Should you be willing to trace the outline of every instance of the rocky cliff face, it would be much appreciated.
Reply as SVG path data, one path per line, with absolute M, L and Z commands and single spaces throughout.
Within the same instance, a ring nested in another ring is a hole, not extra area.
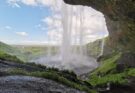
M 109 33 L 109 41 L 108 45 L 114 49 L 120 50 L 120 51 L 124 52 L 128 51 L 133 52 L 135 52 L 135 0 L 64 0 L 66 3 L 76 5 L 83 5 L 90 6 L 97 10 L 101 12 L 105 15 L 107 26 Z

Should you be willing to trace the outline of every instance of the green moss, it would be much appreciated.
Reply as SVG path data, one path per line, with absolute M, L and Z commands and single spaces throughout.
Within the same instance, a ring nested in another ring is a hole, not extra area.
M 116 69 L 116 62 L 121 55 L 119 52 L 117 55 L 113 55 L 111 58 L 107 59 L 102 62 L 101 61 L 101 66 L 98 66 L 100 67 L 96 69 L 91 75 L 98 74 L 105 74 L 110 71 L 114 69 L 115 67 Z
M 135 68 L 132 68 L 128 70 L 128 76 L 135 76 Z
M 126 78 L 131 76 L 135 77 L 135 68 L 130 68 L 124 71 L 123 72 L 123 73 L 109 74 L 107 74 L 103 76 L 94 75 L 90 77 L 92 78 L 89 78 L 88 82 L 91 84 L 93 84 L 91 85 L 95 87 L 96 86 L 107 85 L 105 84 L 109 83 L 113 84 L 111 83 L 116 84 L 124 84 L 128 81 L 127 80 Z
M 99 86 L 103 86 L 107 84 L 107 83 L 116 84 L 125 84 L 127 81 L 126 77 L 127 78 L 131 76 L 133 76 L 134 78 L 135 74 L 135 68 L 128 68 L 126 69 L 122 72 L 121 73 L 117 72 L 116 67 L 116 63 L 119 58 L 120 58 L 121 54 L 122 53 L 117 53 L 119 54 L 113 54 L 110 59 L 110 56 L 102 60 L 104 61 L 101 62 L 101 66 L 94 71 L 93 72 L 90 76 L 87 82 L 89 82 L 92 86 L 96 87 Z
M 13 69 L 7 72 L 11 75 L 17 75 L 15 74 L 20 75 L 28 75 L 28 72 L 27 71 L 20 68 L 15 68 L 17 69 Z
M 14 70 L 10 70 L 8 73 L 12 75 L 24 75 L 29 76 L 40 77 L 53 80 L 57 82 L 61 83 L 70 87 L 78 89 L 82 91 L 85 91 L 89 93 L 97 93 L 95 91 L 90 89 L 88 86 L 80 84 L 71 80 L 66 78 L 66 77 L 63 76 L 58 74 L 57 72 L 51 71 L 45 71 L 41 72 L 39 71 L 33 72 L 29 72 L 25 70 L 21 69 L 12 69 Z
M 98 86 L 107 84 L 108 83 L 121 84 L 123 84 L 127 82 L 125 78 L 126 74 L 125 76 L 125 73 L 121 73 L 117 74 L 109 74 L 102 77 L 102 76 L 93 75 L 88 81 L 88 82 L 94 86 Z

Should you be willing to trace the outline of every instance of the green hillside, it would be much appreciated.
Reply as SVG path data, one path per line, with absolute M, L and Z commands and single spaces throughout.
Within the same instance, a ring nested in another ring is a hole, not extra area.
M 26 61 L 30 61 L 34 59 L 38 59 L 40 57 L 49 55 L 48 54 L 48 46 L 51 51 L 50 52 L 51 55 L 56 55 L 58 53 L 58 49 L 60 49 L 56 46 L 52 46 L 42 45 L 15 45 L 17 46 L 13 46 L 20 50 L 23 55 L 25 55 L 25 59 Z
M 30 46 L 24 45 L 9 45 L 2 42 L 0 42 L 0 53 L 4 54 L 2 53 L 4 53 L 12 55 L 17 57 L 23 61 L 27 62 L 33 59 L 39 58 L 39 57 L 47 55 L 48 51 L 47 52 L 48 46 L 44 45 L 46 46 L 31 45 Z M 58 47 L 54 46 L 49 46 L 51 49 L 51 54 L 53 54 L 53 55 L 57 53 L 58 51 Z
M 20 52 L 20 51 L 11 46 L 6 44 L 2 42 L 0 42 L 0 51 L 6 53 L 11 54 L 15 54 Z
M 0 53 L 3 54 L 4 53 L 9 54 L 15 56 L 24 61 L 26 61 L 24 53 L 23 55 L 20 50 L 13 46 L 6 44 L 2 42 L 0 42 Z
M 102 39 L 99 39 L 93 42 L 91 42 L 86 45 L 87 49 L 87 53 L 89 56 L 98 57 L 101 51 L 101 47 Z
M 48 51 L 48 46 L 50 50 L 51 48 L 51 55 L 54 55 L 58 53 L 59 51 L 59 47 L 57 46 L 51 46 L 43 45 L 45 46 L 35 45 L 28 45 L 30 46 L 26 45 L 9 45 L 2 42 L 0 42 L 0 52 L 4 52 L 4 53 L 16 56 L 20 59 L 26 62 L 30 61 L 34 59 L 36 59 L 43 56 L 47 55 Z M 93 42 L 88 43 L 86 46 L 83 47 L 87 48 L 87 53 L 89 56 L 98 57 L 98 56 L 100 53 L 102 40 L 100 39 L 98 40 L 97 40 Z M 77 47 L 76 45 L 75 47 Z

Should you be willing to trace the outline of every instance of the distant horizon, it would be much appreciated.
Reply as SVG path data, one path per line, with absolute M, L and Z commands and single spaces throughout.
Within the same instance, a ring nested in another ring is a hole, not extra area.
M 17 43 L 13 44 L 4 42 L 5 41 L 0 41 L 1 42 L 9 45 L 18 46 L 46 46 L 44 45 L 53 46 L 59 46 L 61 44 L 47 44 L 49 43 L 43 44 L 36 43 L 34 44 L 30 44 L 26 43 L 28 44 L 24 43 L 25 44 Z M 105 37 L 97 39 L 93 41 L 88 42 L 90 43 L 95 42 L 96 41 L 107 37 L 106 35 Z M 78 45 L 77 43 L 76 45 Z M 87 44 L 88 44 L 88 43 L 87 42 Z

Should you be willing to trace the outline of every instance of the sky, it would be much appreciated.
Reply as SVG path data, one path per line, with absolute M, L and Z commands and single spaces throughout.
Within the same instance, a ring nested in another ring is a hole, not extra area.
M 8 44 L 27 44 L 25 45 L 34 44 L 58 44 L 59 40 L 60 42 L 62 38 L 62 21 L 61 23 L 62 17 L 62 10 L 61 12 L 62 6 L 62 0 L 15 0 L 0 0 L 0 41 L 4 42 Z M 83 23 L 86 31 L 85 31 L 87 35 L 86 41 L 88 42 L 93 41 L 97 39 L 101 38 L 108 35 L 108 32 L 106 26 L 105 20 L 103 14 L 95 10 L 90 7 L 83 6 L 83 15 L 84 17 Z M 80 7 L 82 7 L 82 6 L 73 6 L 73 12 L 72 17 L 73 23 L 71 24 L 75 24 L 72 27 L 74 34 L 76 31 L 76 27 L 80 28 L 79 27 L 79 16 L 78 16 L 82 11 L 80 11 Z M 70 6 L 71 8 L 71 4 L 66 6 Z

